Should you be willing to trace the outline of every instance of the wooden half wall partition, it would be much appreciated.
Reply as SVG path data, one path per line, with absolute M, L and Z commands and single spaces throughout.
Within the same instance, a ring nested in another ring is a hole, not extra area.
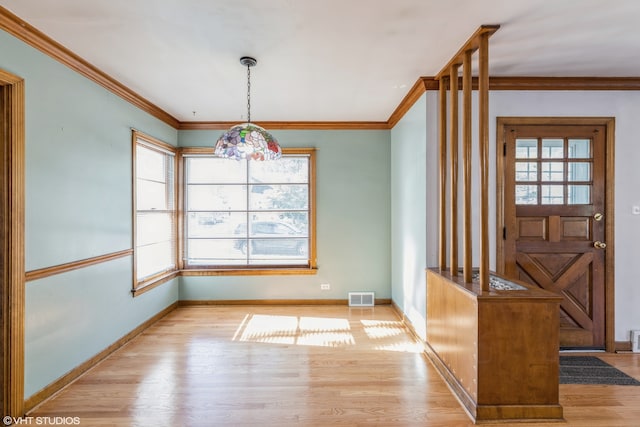
M 426 354 L 474 422 L 489 422 L 549 420 L 561 420 L 563 412 L 559 402 L 559 364 L 558 345 L 560 296 L 519 282 L 504 279 L 489 271 L 489 105 L 488 49 L 490 36 L 498 30 L 498 25 L 481 26 L 436 77 L 439 81 L 439 268 L 427 269 L 427 329 Z M 480 264 L 477 269 L 472 267 L 472 135 L 472 92 L 474 85 L 472 74 L 472 58 L 477 51 L 477 86 L 478 94 L 478 168 L 479 202 L 476 208 L 479 212 Z M 460 156 L 462 160 L 462 230 L 463 250 L 461 263 L 458 250 L 459 231 L 458 223 Z M 462 113 L 459 104 L 460 68 L 462 68 Z M 458 135 L 460 126 L 462 130 L 461 142 Z

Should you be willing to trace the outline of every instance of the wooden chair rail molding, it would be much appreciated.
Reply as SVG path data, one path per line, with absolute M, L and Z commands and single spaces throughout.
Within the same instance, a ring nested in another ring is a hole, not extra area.
M 126 249 L 124 250 L 80 260 L 34 270 L 27 271 L 25 274 L 25 281 L 31 281 L 70 271 L 105 262 L 123 257 L 133 255 L 133 249 Z

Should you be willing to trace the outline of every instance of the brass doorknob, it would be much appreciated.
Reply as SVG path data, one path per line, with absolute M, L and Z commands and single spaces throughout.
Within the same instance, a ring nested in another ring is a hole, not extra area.
M 606 247 L 606 243 L 598 241 L 594 242 L 593 246 L 598 249 L 605 249 Z
M 603 217 L 603 214 L 601 213 L 596 213 L 594 216 L 595 221 L 601 221 Z

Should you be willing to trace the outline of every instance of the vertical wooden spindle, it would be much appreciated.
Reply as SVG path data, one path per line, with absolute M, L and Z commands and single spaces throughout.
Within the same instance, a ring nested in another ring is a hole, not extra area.
M 480 284 L 482 291 L 489 291 L 489 232 L 488 227 L 489 222 L 488 209 L 489 194 L 488 189 L 489 155 L 489 145 L 488 128 L 489 116 L 488 112 L 489 108 L 489 97 L 488 50 L 488 42 L 489 34 L 485 33 L 480 35 L 479 44 L 478 97 L 479 101 L 479 146 L 480 190 L 480 264 L 479 268 L 480 278 Z
M 440 153 L 439 162 L 439 176 L 440 180 L 439 197 L 439 267 L 442 271 L 446 269 L 446 240 L 447 236 L 446 225 L 446 205 L 447 161 L 447 151 L 446 144 L 447 140 L 446 125 L 447 122 L 446 80 L 442 77 L 439 81 L 439 149 Z
M 449 243 L 450 257 L 449 262 L 451 276 L 458 276 L 458 155 L 458 118 L 459 114 L 458 109 L 458 74 L 459 64 L 455 63 L 451 65 L 449 78 L 450 86 L 449 123 L 450 129 L 449 134 L 450 154 L 449 152 L 450 168 L 450 228 Z
M 463 58 L 463 128 L 462 134 L 463 152 L 463 208 L 464 212 L 463 233 L 463 269 L 464 281 L 468 283 L 472 282 L 472 226 L 471 222 L 472 214 L 471 198 L 472 188 L 472 115 L 472 66 L 471 61 L 473 50 L 465 50 Z

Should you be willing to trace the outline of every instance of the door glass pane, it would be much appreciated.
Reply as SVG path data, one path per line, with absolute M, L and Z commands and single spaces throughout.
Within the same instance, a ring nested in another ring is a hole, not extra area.
M 562 185 L 541 185 L 541 204 L 564 204 L 564 198 L 563 194 L 564 186 Z
M 544 181 L 563 181 L 564 173 L 564 163 L 560 162 L 542 162 L 541 167 L 542 171 L 541 180 Z
M 516 139 L 516 149 L 515 158 L 537 158 L 537 151 L 538 143 L 537 139 Z
M 516 168 L 516 181 L 537 181 L 537 174 L 538 166 L 537 162 L 517 162 L 515 166 Z
M 567 197 L 568 197 L 568 203 L 573 205 L 578 204 L 590 204 L 590 199 L 591 185 L 569 185 Z
M 591 158 L 591 141 L 588 139 L 568 139 L 568 158 Z
M 564 158 L 564 139 L 542 139 L 542 158 Z
M 591 177 L 591 164 L 584 162 L 568 162 L 568 181 L 590 181 Z
M 518 205 L 535 205 L 538 203 L 537 199 L 538 193 L 538 189 L 537 185 L 515 185 L 515 203 Z

